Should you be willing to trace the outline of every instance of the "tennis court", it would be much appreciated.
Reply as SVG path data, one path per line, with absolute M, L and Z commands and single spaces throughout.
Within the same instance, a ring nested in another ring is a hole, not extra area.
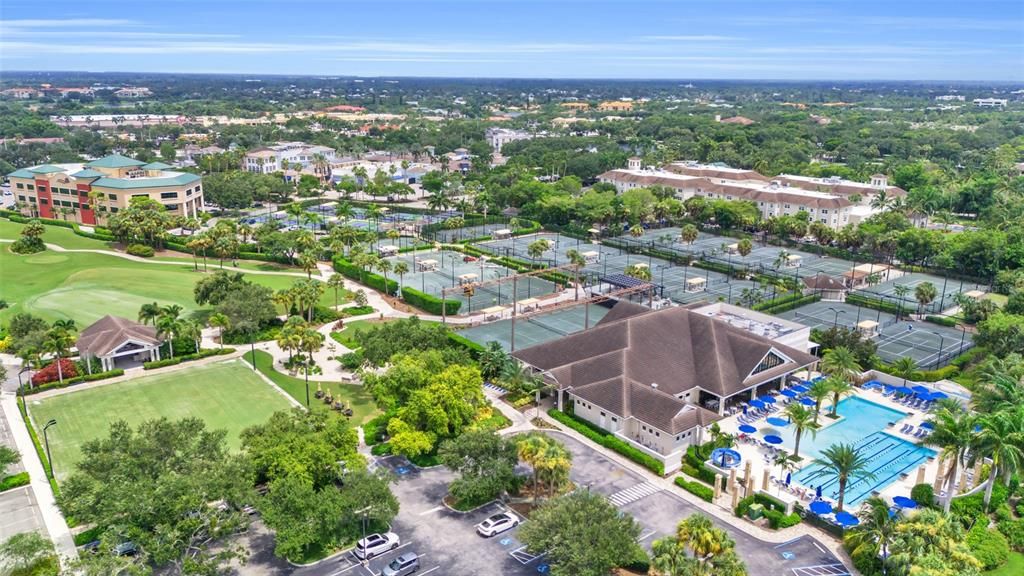
M 490 223 L 492 224 L 477 225 L 451 229 L 442 229 L 431 234 L 431 238 L 436 241 L 447 243 L 457 242 L 463 240 L 492 235 L 496 230 L 505 230 L 509 229 L 509 225 L 502 223 Z
M 582 331 L 589 314 L 589 323 L 591 327 L 607 314 L 609 309 L 602 305 L 592 304 L 588 306 L 582 305 L 563 309 L 547 314 L 528 316 L 523 319 L 518 319 L 515 324 L 515 350 L 518 350 L 558 339 L 566 335 Z M 512 319 L 507 319 L 460 330 L 459 334 L 475 342 L 486 346 L 488 342 L 495 341 L 500 343 L 504 350 L 512 351 Z
M 965 350 L 971 346 L 970 339 L 966 339 L 962 331 L 928 323 L 912 322 L 905 319 L 898 322 L 893 314 L 840 302 L 815 302 L 793 310 L 775 314 L 781 318 L 798 322 L 813 329 L 826 329 L 836 326 L 855 329 L 863 322 L 876 322 L 877 326 L 863 328 L 877 332 L 872 337 L 877 344 L 879 357 L 888 364 L 902 357 L 912 357 L 920 368 L 930 368 L 943 365 L 961 352 L 961 341 Z
M 407 262 L 410 271 L 401 278 L 403 285 L 440 297 L 442 289 L 457 287 L 462 282 L 481 282 L 506 277 L 515 273 L 508 268 L 480 259 L 468 262 L 462 253 L 451 251 L 420 250 L 404 253 L 388 258 L 393 264 L 399 261 Z M 465 314 L 491 306 L 511 304 L 513 300 L 521 300 L 554 292 L 556 285 L 546 280 L 532 277 L 515 282 L 516 297 L 513 299 L 513 282 L 485 287 L 476 286 L 473 296 L 467 296 L 460 291 L 448 294 L 446 298 L 463 302 L 459 314 Z
M 901 298 L 897 294 L 897 286 L 903 286 L 907 287 L 907 292 L 902 298 L 904 302 L 911 311 L 917 310 L 919 305 L 914 293 L 918 286 L 927 282 L 932 284 L 936 290 L 936 297 L 933 302 L 921 308 L 926 313 L 937 313 L 948 308 L 954 304 L 954 298 L 956 294 L 973 290 L 985 290 L 984 286 L 960 280 L 950 279 L 923 273 L 909 273 L 889 281 L 878 284 L 864 289 L 865 291 L 890 297 L 894 303 Z

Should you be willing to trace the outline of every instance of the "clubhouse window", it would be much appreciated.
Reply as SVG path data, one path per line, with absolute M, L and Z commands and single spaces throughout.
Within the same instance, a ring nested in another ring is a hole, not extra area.
M 164 206 L 166 206 L 167 210 L 177 210 L 179 205 L 177 204 L 168 204 Z
M 108 193 L 108 199 L 113 200 L 117 200 L 117 196 L 116 194 Z
M 132 198 L 147 198 L 150 196 L 147 194 L 134 194 L 133 193 Z
M 27 189 L 30 190 L 34 190 L 35 188 L 33 184 L 27 184 Z
M 16 188 L 19 189 L 24 189 L 24 184 L 22 183 L 16 183 Z
M 113 213 L 115 213 L 119 211 L 119 208 L 117 207 L 110 207 L 110 211 Z
M 18 200 L 23 202 L 26 201 L 26 197 L 23 195 L 18 195 Z
M 37 201 L 35 197 L 29 197 L 28 199 L 30 203 L 36 203 Z
M 38 187 L 38 191 L 41 192 L 46 192 L 47 190 L 47 188 L 45 186 L 41 185 Z
M 186 196 L 191 196 L 193 193 L 193 189 L 190 189 L 186 190 Z
M 164 192 L 162 193 L 161 194 L 161 199 L 174 199 L 178 198 L 178 193 L 176 192 Z
M 40 204 L 45 205 L 49 204 L 48 200 L 44 198 L 40 198 L 39 201 Z
M 81 207 L 82 210 L 91 210 L 91 207 L 87 204 L 82 204 Z

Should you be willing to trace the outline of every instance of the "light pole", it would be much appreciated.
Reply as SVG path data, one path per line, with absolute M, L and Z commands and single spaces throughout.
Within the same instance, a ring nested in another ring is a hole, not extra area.
M 22 380 L 22 374 L 27 371 L 31 370 L 31 366 L 27 365 L 20 369 L 17 375 L 18 377 L 19 390 L 19 394 L 24 395 L 24 390 Z
M 48 441 L 48 434 L 47 432 L 49 428 L 57 424 L 57 419 L 50 419 L 45 425 L 43 429 L 44 441 L 47 457 L 47 461 L 50 473 L 50 478 L 54 477 L 53 467 L 49 444 Z
M 835 313 L 834 322 L 834 327 L 837 327 L 838 323 L 838 315 L 843 313 L 846 311 L 842 310 L 837 310 L 836 308 L 832 307 L 828 307 L 828 310 L 832 311 Z
M 372 505 L 363 508 L 354 512 L 354 514 L 358 515 L 362 515 L 362 537 L 364 541 L 366 537 L 366 525 L 368 514 L 372 509 Z M 366 558 L 364 553 L 364 557 L 363 559 L 364 565 L 368 562 L 368 558 Z
M 937 369 L 940 362 L 942 358 L 943 347 L 944 341 L 944 335 L 941 333 L 936 331 L 932 331 L 932 333 L 939 336 L 940 338 L 939 350 L 933 369 Z

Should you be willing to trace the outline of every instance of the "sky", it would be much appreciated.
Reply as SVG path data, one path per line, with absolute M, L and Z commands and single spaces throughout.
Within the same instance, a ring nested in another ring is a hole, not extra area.
M 3 0 L 0 9 L 0 74 L 4 70 L 51 70 L 384 76 L 555 78 L 859 80 L 953 80 L 1024 81 L 1024 0 L 654 0 L 460 0 L 421 0 L 414 2 L 383 0 Z

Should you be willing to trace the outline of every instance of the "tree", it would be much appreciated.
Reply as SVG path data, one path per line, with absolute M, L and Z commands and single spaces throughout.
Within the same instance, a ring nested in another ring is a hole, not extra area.
M 985 490 L 984 501 L 986 512 L 990 503 L 997 474 L 1002 473 L 1006 481 L 1024 466 L 1024 407 L 1015 409 L 992 413 L 981 414 L 977 421 L 978 429 L 972 440 L 969 459 L 966 464 L 970 466 L 987 458 L 991 460 L 988 477 L 988 483 Z
M 901 519 L 900 514 L 891 514 L 889 504 L 878 496 L 871 496 L 862 506 L 858 514 L 861 523 L 847 532 L 843 540 L 856 562 L 857 558 L 880 559 L 882 574 L 887 575 L 890 561 L 889 548 L 896 532 L 896 527 Z
M 903 386 L 906 386 L 909 379 L 913 377 L 917 371 L 917 365 L 915 360 L 912 357 L 906 356 L 901 357 L 891 364 L 891 368 L 894 374 L 895 375 L 903 378 Z
M 243 324 L 251 327 L 255 330 L 275 318 L 277 314 L 273 299 L 273 291 L 267 287 L 249 283 L 237 287 L 231 291 L 229 296 L 222 301 L 216 306 L 215 311 L 227 316 L 235 330 L 241 330 Z
M 735 543 L 725 530 L 714 526 L 710 518 L 702 514 L 694 513 L 678 523 L 676 536 L 659 539 L 652 544 L 651 575 L 656 576 L 689 576 L 693 575 L 720 576 L 746 576 L 747 572 L 744 564 L 735 552 Z
M 456 438 L 442 442 L 438 451 L 439 461 L 450 469 L 461 476 L 449 485 L 449 493 L 459 502 L 460 507 L 475 506 L 486 502 L 513 488 L 516 484 L 515 467 L 518 461 L 516 444 L 512 441 L 490 430 L 467 431 Z
M 838 481 L 838 487 L 837 510 L 842 512 L 847 485 L 850 479 L 873 479 L 875 475 L 871 472 L 868 457 L 858 452 L 853 444 L 838 443 L 830 446 L 821 452 L 820 457 L 815 461 L 821 468 L 824 473 L 835 476 Z
M 818 427 L 815 421 L 817 414 L 813 413 L 801 404 L 794 402 L 787 405 L 784 410 L 784 413 L 794 428 L 795 432 L 795 443 L 793 455 L 794 460 L 799 458 L 799 449 L 802 436 L 805 432 L 810 432 L 813 437 L 816 433 Z
M 16 242 L 11 245 L 11 251 L 20 254 L 27 254 L 39 252 L 45 250 L 45 244 L 42 239 L 42 236 L 46 230 L 44 225 L 37 220 L 32 220 L 20 230 L 20 237 Z
M 962 525 L 947 514 L 926 508 L 901 521 L 896 525 L 889 558 L 890 573 L 894 576 L 979 576 L 981 566 L 966 544 Z
M 821 365 L 822 371 L 832 376 L 839 378 L 848 383 L 853 383 L 863 370 L 856 357 L 849 349 L 843 346 L 837 346 L 826 351 L 822 358 Z
M 843 397 L 851 396 L 856 394 L 856 390 L 848 381 L 832 376 L 831 376 L 824 381 L 827 382 L 829 391 L 832 397 L 831 416 L 834 418 L 838 417 L 838 404 Z
M 527 245 L 527 252 L 529 256 L 534 262 L 536 265 L 536 260 L 542 256 L 547 251 L 552 247 L 547 239 L 538 239 Z
M 812 330 L 812 339 L 819 344 L 821 349 L 825 351 L 839 347 L 844 347 L 852 352 L 861 366 L 871 366 L 878 347 L 873 340 L 865 337 L 859 330 L 842 326 L 833 326 L 823 330 Z
M 252 475 L 242 456 L 231 454 L 226 444 L 224 431 L 208 431 L 204 423 L 195 417 L 176 421 L 164 419 L 147 421 L 134 430 L 122 421 L 112 423 L 107 436 L 86 442 L 82 447 L 83 456 L 57 497 L 63 511 L 85 522 L 95 525 L 102 534 L 101 541 L 112 544 L 128 539 L 136 543 L 143 558 L 156 566 L 172 565 L 179 573 L 187 566 L 190 574 L 218 573 L 224 564 L 243 555 L 241 547 L 223 540 L 246 526 L 247 520 L 244 514 L 232 508 L 209 505 L 217 501 L 238 504 L 254 501 Z
M 639 238 L 643 236 L 644 232 L 643 227 L 637 224 L 635 224 L 629 228 L 629 233 L 631 237 L 635 238 Z
M 791 255 L 788 251 L 784 250 L 780 250 L 777 255 L 777 256 L 773 262 L 773 266 L 777 269 L 779 269 L 787 266 L 790 260 Z
M 400 282 L 399 294 L 401 294 L 404 287 L 404 275 L 410 272 L 410 268 L 408 263 L 404 260 L 398 260 L 394 265 L 393 270 L 395 274 L 399 276 Z
M 55 327 L 46 332 L 45 338 L 42 343 L 44 351 L 53 354 L 56 363 L 58 375 L 58 380 L 63 384 L 63 373 L 61 360 L 74 343 L 73 333 L 68 330 L 60 327 Z
M 737 252 L 743 257 L 749 255 L 753 248 L 752 242 L 747 238 L 742 238 L 737 244 Z
M 832 393 L 831 387 L 827 380 L 819 380 L 812 383 L 807 393 L 807 396 L 815 401 L 814 416 L 814 423 L 816 426 L 821 407 L 823 401 L 829 397 Z
M 151 303 L 143 304 L 140 308 L 137 318 L 139 322 L 145 325 L 151 324 L 155 324 L 156 320 L 160 315 L 160 306 L 156 301 Z
M 18 452 L 13 449 L 6 446 L 0 446 L 0 479 L 5 478 L 7 470 L 9 466 L 20 461 L 20 456 Z
M 1013 353 L 1020 353 L 1024 348 L 1024 315 L 1000 313 L 991 316 L 977 325 L 978 331 L 974 338 L 976 344 L 985 348 L 990 355 L 1000 357 Z
M 651 271 L 649 267 L 632 264 L 625 269 L 625 274 L 643 281 L 651 281 Z
M 965 464 L 967 452 L 975 441 L 974 436 L 975 417 L 966 411 L 959 404 L 945 402 L 940 404 L 930 420 L 934 426 L 932 433 L 927 436 L 925 442 L 930 445 L 938 447 L 943 461 L 950 462 L 945 482 L 946 486 L 943 505 L 944 511 L 948 514 L 955 491 L 958 468 Z
M 512 363 L 511 357 L 505 351 L 499 342 L 491 341 L 479 352 L 477 360 L 479 364 L 482 375 L 485 380 L 492 380 L 503 374 L 508 366 Z
M 47 559 L 55 557 L 54 547 L 50 539 L 35 531 L 14 534 L 0 545 L 0 566 L 5 566 L 10 571 L 5 573 L 13 576 L 17 574 L 57 574 L 57 567 L 53 567 L 53 571 L 33 570 Z
M 330 276 L 327 281 L 327 286 L 334 290 L 335 309 L 339 306 L 339 290 L 344 290 L 344 278 L 342 275 L 335 273 Z
M 921 313 L 921 309 L 928 306 L 932 302 L 934 301 L 937 295 L 937 291 L 934 285 L 930 282 L 923 282 L 915 287 L 914 292 L 915 298 L 919 304 L 919 313 Z
M 373 267 L 383 275 L 385 289 L 384 291 L 386 295 L 388 291 L 388 273 L 393 269 L 391 261 L 384 258 L 377 258 L 374 262 Z
M 389 423 L 389 434 L 393 426 L 402 427 L 396 421 L 407 425 L 409 431 L 417 433 L 417 438 L 421 438 L 420 433 L 430 441 L 431 448 L 438 440 L 458 436 L 472 423 L 478 411 L 484 404 L 484 398 L 482 392 L 482 379 L 478 367 L 462 365 L 451 365 L 430 377 L 426 386 L 412 391 L 406 404 L 400 407 L 395 418 Z M 391 445 L 396 452 L 401 453 L 394 441 L 400 441 L 397 434 L 392 434 L 395 438 Z M 404 454 L 411 457 L 416 454 Z
M 575 294 L 574 299 L 578 301 L 579 299 L 579 272 L 586 264 L 586 260 L 578 250 L 574 249 L 567 250 L 566 256 L 574 272 L 574 284 Z
M 635 540 L 640 535 L 640 526 L 631 516 L 622 513 L 608 502 L 604 496 L 586 491 L 575 491 L 564 496 L 547 501 L 534 511 L 529 521 L 520 528 L 518 537 L 528 548 L 536 553 L 545 552 L 552 565 L 551 572 L 554 576 L 606 576 L 612 568 L 625 565 L 644 554 Z
M 692 224 L 687 224 L 681 228 L 680 236 L 681 240 L 687 244 L 692 245 L 696 241 L 699 236 L 699 232 L 696 226 Z
M 177 333 L 180 332 L 181 324 L 179 320 L 179 316 L 182 308 L 176 304 L 166 306 L 161 308 L 160 313 L 155 322 L 158 337 L 163 336 L 167 336 L 167 341 L 169 348 L 169 354 L 170 358 L 174 358 L 174 339 Z
M 230 318 L 222 313 L 216 312 L 210 316 L 208 320 L 210 326 L 219 329 L 219 335 L 220 347 L 223 348 L 223 342 L 224 332 L 231 328 Z

